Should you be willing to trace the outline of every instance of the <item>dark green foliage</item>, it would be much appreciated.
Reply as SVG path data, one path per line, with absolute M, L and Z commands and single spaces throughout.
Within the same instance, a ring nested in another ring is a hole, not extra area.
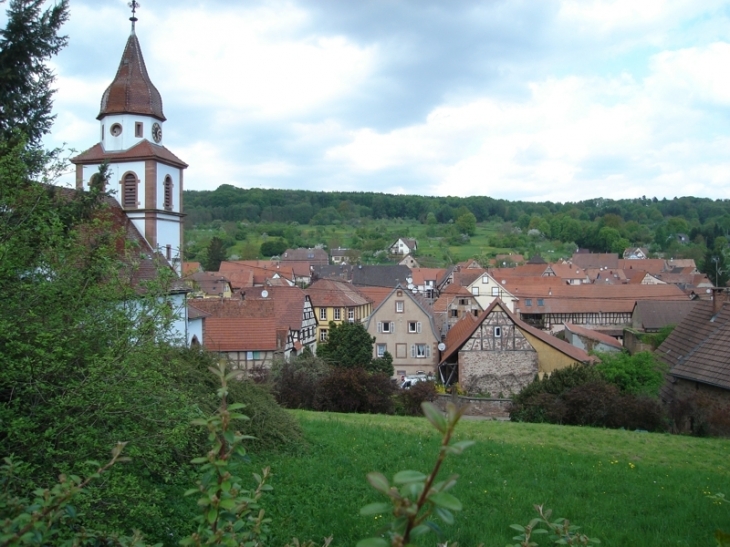
M 262 256 L 266 257 L 279 256 L 285 252 L 288 246 L 287 242 L 282 239 L 278 238 L 273 238 L 268 240 L 261 244 L 260 250 Z
M 274 394 L 279 403 L 287 408 L 313 409 L 315 396 L 319 382 L 330 373 L 330 367 L 320 358 L 313 355 L 309 352 L 305 352 L 290 362 L 282 361 L 274 363 L 271 372 Z
M 66 37 L 59 36 L 58 32 L 68 17 L 68 0 L 63 0 L 43 10 L 45 0 L 10 0 L 7 13 L 8 18 L 5 28 L 0 31 L 0 114 L 0 139 L 6 142 L 21 137 L 32 147 L 38 147 L 43 136 L 49 132 L 54 118 L 51 114 L 54 75 L 46 63 L 64 47 L 67 41 Z
M 206 259 L 204 269 L 211 272 L 218 272 L 221 262 L 226 260 L 226 253 L 223 240 L 218 237 L 213 237 L 208 245 Z
M 510 411 L 510 420 L 517 421 L 554 423 L 568 425 L 584 425 L 602 427 L 640 429 L 655 431 L 665 430 L 667 421 L 664 411 L 657 400 L 648 397 L 641 392 L 629 393 L 622 393 L 618 386 L 607 381 L 595 367 L 578 365 L 569 368 L 556 371 L 542 380 L 536 380 L 514 397 Z
M 375 338 L 368 333 L 363 324 L 345 322 L 338 324 L 330 321 L 327 342 L 318 346 L 318 355 L 325 360 L 335 366 L 347 368 L 360 367 L 372 370 L 373 352 L 373 345 Z
M 388 376 L 393 376 L 394 372 L 393 361 L 392 355 L 386 351 L 382 357 L 373 359 L 368 369 L 373 372 L 377 372 L 385 374 Z
M 627 352 L 619 352 L 615 353 L 603 353 L 599 355 L 601 362 L 595 367 L 607 381 L 615 385 L 624 393 L 641 394 L 652 396 L 657 396 L 664 379 L 664 372 L 661 365 L 651 352 L 641 352 L 631 355 Z
M 673 431 L 679 433 L 690 433 L 697 436 L 721 436 L 730 437 L 730 404 L 718 402 L 718 399 L 700 391 L 685 397 L 673 399 L 670 405 L 669 412 L 672 422 Z
M 336 412 L 380 413 L 390 414 L 393 410 L 393 396 L 397 389 L 394 381 L 387 375 L 380 373 L 371 374 L 362 368 L 351 368 L 333 367 L 331 373 L 319 382 L 314 404 L 316 410 Z
M 425 381 L 421 382 L 416 382 L 408 389 L 402 389 L 397 393 L 396 413 L 405 415 L 418 416 L 422 415 L 422 403 L 427 402 L 432 402 L 436 399 L 437 395 L 435 383 L 431 381 Z

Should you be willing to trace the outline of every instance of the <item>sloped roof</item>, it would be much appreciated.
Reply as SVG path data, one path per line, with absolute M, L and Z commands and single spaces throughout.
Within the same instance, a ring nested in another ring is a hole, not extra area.
M 452 327 L 446 338 L 446 349 L 442 354 L 441 363 L 445 362 L 461 349 L 464 344 L 472 335 L 476 329 L 494 309 L 499 307 L 521 331 L 526 332 L 571 358 L 584 363 L 595 360 L 584 351 L 545 332 L 531 326 L 517 318 L 508 308 L 500 303 L 499 299 L 495 299 L 478 317 L 474 318 L 471 314 L 466 316 Z
M 239 288 L 265 284 L 278 274 L 279 276 L 292 282 L 294 278 L 294 273 L 291 267 L 274 262 L 267 261 L 222 261 L 219 267 L 219 273 L 227 277 L 234 288 Z M 256 264 L 252 266 L 252 262 Z
M 617 253 L 574 253 L 572 257 L 572 264 L 584 269 L 589 268 L 598 268 L 603 267 L 614 268 L 618 268 L 619 257 Z M 636 262 L 635 260 L 629 262 Z
M 307 262 L 313 264 L 318 264 L 325 265 L 329 263 L 329 255 L 325 250 L 313 248 L 308 249 L 304 248 L 298 248 L 296 249 L 287 249 L 281 256 L 282 262 L 299 261 Z
M 392 289 L 383 301 L 376 307 L 374 307 L 372 312 L 368 321 L 368 326 L 369 328 L 369 323 L 372 318 L 382 306 L 384 306 L 391 297 L 395 296 L 400 299 L 407 298 L 411 299 L 422 312 L 428 317 L 432 332 L 432 333 L 437 340 L 440 338 L 434 322 L 433 311 L 430 305 L 420 294 L 414 294 L 406 288 L 400 285 L 399 285 Z M 401 295 L 397 295 L 399 291 Z
M 310 298 L 313 305 L 317 307 L 354 307 L 368 304 L 371 301 L 366 297 L 355 287 L 349 283 L 327 279 L 321 279 L 314 282 L 304 291 Z
M 115 78 L 105 91 L 102 97 L 98 119 L 110 114 L 135 114 L 150 115 L 162 121 L 166 119 L 163 113 L 163 106 L 160 94 L 149 78 L 139 42 L 133 31 L 127 41 Z
M 668 325 L 677 325 L 685 318 L 696 305 L 698 301 L 693 300 L 681 301 L 648 301 L 640 300 L 636 302 L 634 309 L 634 317 L 641 319 L 641 328 L 648 330 L 658 330 Z
M 98 143 L 70 160 L 74 164 L 94 164 L 101 163 L 105 161 L 112 163 L 134 161 L 155 160 L 165 164 L 180 168 L 187 168 L 188 165 L 165 147 L 161 145 L 154 144 L 145 139 L 130 148 L 120 151 L 105 151 L 101 143 Z
M 364 286 L 362 287 L 358 287 L 358 291 L 367 298 L 372 301 L 373 308 L 379 306 L 387 297 L 391 293 L 393 289 L 386 287 L 368 287 Z
M 610 346 L 619 349 L 623 348 L 622 344 L 615 338 L 595 330 L 586 328 L 566 322 L 564 325 L 565 329 L 575 334 Z
M 655 274 L 659 273 L 666 270 L 667 264 L 664 259 L 620 259 L 618 262 L 618 268 L 626 270 L 629 269 L 640 270 Z
M 188 261 L 182 263 L 182 273 L 184 277 L 195 272 L 202 271 L 201 262 L 186 262 Z
M 675 377 L 707 384 L 726 389 L 730 389 L 730 320 L 730 304 L 726 303 L 721 306 L 718 313 L 713 312 L 713 301 L 699 301 L 657 350 L 654 354 L 670 366 L 669 375 Z
M 196 300 L 193 305 L 201 311 L 209 314 L 205 320 L 205 324 L 203 345 L 209 350 L 222 352 L 227 351 L 273 351 L 281 348 L 281 339 L 277 344 L 277 324 L 273 300 L 267 299 L 212 299 L 210 300 Z
M 230 283 L 227 278 L 218 273 L 212 272 L 199 272 L 199 271 L 185 276 L 186 281 L 190 281 L 202 291 L 208 295 L 218 295 L 224 293 L 226 288 L 230 288 Z
M 425 285 L 425 281 L 434 281 L 434 287 L 437 281 L 441 278 L 446 270 L 442 268 L 411 268 L 411 275 L 414 285 Z

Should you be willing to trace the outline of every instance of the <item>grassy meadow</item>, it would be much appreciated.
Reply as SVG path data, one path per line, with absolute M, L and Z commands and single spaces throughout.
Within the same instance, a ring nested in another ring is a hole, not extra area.
M 452 526 L 444 526 L 445 538 L 466 547 L 484 543 L 486 547 L 503 546 L 514 536 L 509 524 L 527 524 L 534 515 L 533 504 L 542 503 L 554 510 L 553 517 L 567 517 L 589 535 L 600 539 L 605 546 L 684 546 L 715 545 L 713 534 L 718 527 L 730 532 L 730 505 L 718 505 L 706 497 L 707 492 L 723 492 L 730 495 L 730 440 L 697 438 L 625 431 L 463 419 L 457 429 L 457 440 L 470 439 L 477 443 L 463 454 L 446 460 L 442 473 L 461 476 L 453 492 L 465 505 Z M 310 447 L 301 454 L 259 454 L 252 457 L 254 469 L 267 465 L 272 466 L 274 492 L 265 502 L 278 545 L 294 536 L 303 539 L 320 539 L 332 533 L 335 546 L 350 546 L 363 538 L 373 536 L 385 518 L 361 517 L 358 508 L 373 501 L 385 501 L 365 482 L 368 471 L 378 470 L 390 477 L 399 470 L 413 469 L 428 473 L 435 459 L 439 442 L 439 435 L 424 419 L 371 415 L 348 415 L 295 411 Z M 432 533 L 421 538 L 419 545 L 436 545 L 437 537 Z M 546 546 L 544 535 L 538 537 Z

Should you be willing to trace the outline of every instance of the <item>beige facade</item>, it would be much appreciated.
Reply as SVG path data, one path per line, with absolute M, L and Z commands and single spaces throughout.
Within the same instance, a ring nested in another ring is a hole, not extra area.
M 510 311 L 514 313 L 515 309 L 515 303 L 519 300 L 508 291 L 489 274 L 485 273 L 477 278 L 467 287 L 469 291 L 483 309 L 488 308 L 494 300 L 499 298 Z
M 439 358 L 438 344 L 439 338 L 431 315 L 426 306 L 414 297 L 411 292 L 399 286 L 375 309 L 368 320 L 366 327 L 369 333 L 375 337 L 374 357 L 381 357 L 386 351 L 391 354 L 396 378 L 421 371 L 435 374 Z

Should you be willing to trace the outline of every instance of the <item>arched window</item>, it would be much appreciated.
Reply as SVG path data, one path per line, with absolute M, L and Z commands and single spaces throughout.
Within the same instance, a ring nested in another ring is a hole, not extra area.
M 132 173 L 127 173 L 123 179 L 123 207 L 129 209 L 134 209 L 138 207 L 138 199 L 137 195 L 138 189 L 138 184 L 137 177 Z
M 169 175 L 165 177 L 163 185 L 164 187 L 164 193 L 163 204 L 165 210 L 172 210 L 173 204 L 173 181 Z

